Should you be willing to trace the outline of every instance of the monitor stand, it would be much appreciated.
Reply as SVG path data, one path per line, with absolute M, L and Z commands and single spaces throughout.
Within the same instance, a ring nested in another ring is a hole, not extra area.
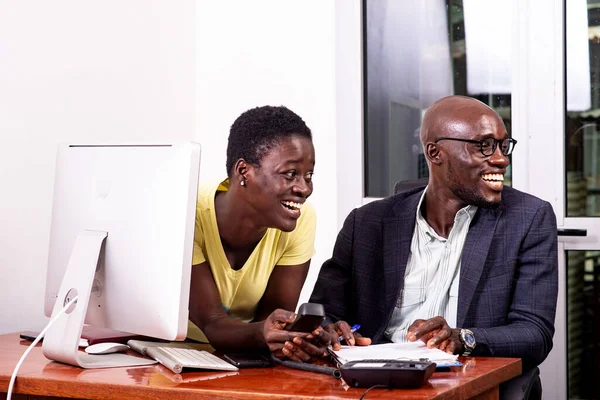
M 104 248 L 103 244 L 108 234 L 107 232 L 87 230 L 77 236 L 60 288 L 52 314 L 52 319 L 62 310 L 67 303 L 77 295 L 78 299 L 65 313 L 61 315 L 48 330 L 43 340 L 43 353 L 49 359 L 84 368 L 102 368 L 147 365 L 156 364 L 154 360 L 117 353 L 101 355 L 92 355 L 79 351 L 79 345 L 95 274 L 101 252 Z

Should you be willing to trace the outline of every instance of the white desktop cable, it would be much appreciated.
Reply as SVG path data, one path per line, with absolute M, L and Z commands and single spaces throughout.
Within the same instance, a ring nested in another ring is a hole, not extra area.
M 11 397 L 18 370 L 25 359 L 30 352 L 44 336 L 48 330 L 60 316 L 62 316 L 71 305 L 75 303 L 79 296 L 76 296 L 68 302 L 48 323 L 46 326 L 30 345 L 21 357 L 16 366 L 11 377 L 8 389 L 6 400 L 11 400 Z

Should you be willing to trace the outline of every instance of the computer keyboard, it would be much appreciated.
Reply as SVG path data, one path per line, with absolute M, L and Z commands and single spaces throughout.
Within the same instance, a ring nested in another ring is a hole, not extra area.
M 158 346 L 154 348 L 165 354 L 169 359 L 173 361 L 172 365 L 168 365 L 157 357 L 154 357 L 164 365 L 176 373 L 180 373 L 183 368 L 191 368 L 213 370 L 234 371 L 238 371 L 237 367 L 223 360 L 207 351 L 190 348 L 185 348 L 161 346 Z

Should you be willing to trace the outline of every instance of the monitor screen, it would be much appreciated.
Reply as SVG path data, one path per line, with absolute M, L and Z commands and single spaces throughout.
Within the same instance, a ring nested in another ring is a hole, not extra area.
M 45 300 L 45 314 L 49 316 L 64 305 L 69 298 L 64 294 L 73 289 L 78 296 L 77 307 L 91 284 L 89 303 L 83 313 L 88 324 L 169 340 L 183 340 L 187 331 L 189 291 L 200 155 L 200 146 L 196 143 L 151 145 L 63 145 L 59 149 L 57 157 Z M 93 282 L 81 284 L 80 273 L 92 268 Z M 90 234 L 105 233 L 105 238 L 90 246 Z M 66 322 L 57 329 L 79 329 L 77 322 Z M 74 319 L 72 313 L 65 316 Z

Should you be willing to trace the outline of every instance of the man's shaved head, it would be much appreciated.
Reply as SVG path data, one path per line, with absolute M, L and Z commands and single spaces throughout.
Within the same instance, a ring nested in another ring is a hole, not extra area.
M 421 141 L 424 147 L 429 142 L 433 142 L 440 137 L 461 137 L 466 138 L 472 128 L 470 124 L 477 121 L 479 116 L 483 114 L 495 114 L 497 117 L 497 113 L 485 104 L 478 100 L 470 97 L 460 96 L 448 96 L 436 101 L 427 111 L 424 116 L 420 132 Z

